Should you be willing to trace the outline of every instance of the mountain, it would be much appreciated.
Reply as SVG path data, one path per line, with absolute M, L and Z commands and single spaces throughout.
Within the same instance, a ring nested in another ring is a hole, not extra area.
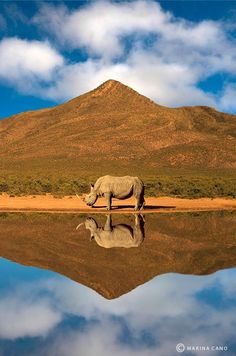
M 159 214 L 157 219 L 156 214 L 148 214 L 144 227 L 145 235 L 143 243 L 139 247 L 125 248 L 115 248 L 107 249 L 99 246 L 95 240 L 90 241 L 90 233 L 82 227 L 76 230 L 76 226 L 85 220 L 83 216 L 76 214 L 12 214 L 2 214 L 0 218 L 0 256 L 21 264 L 50 270 L 59 273 L 96 291 L 107 299 L 117 298 L 158 275 L 171 272 L 186 274 L 203 275 L 209 274 L 221 269 L 235 267 L 236 261 L 236 241 L 235 237 L 236 225 L 236 213 L 223 214 L 219 213 L 187 214 Z M 122 223 L 134 227 L 134 217 L 126 215 L 116 215 L 113 220 L 113 224 Z M 94 215 L 99 227 L 104 226 L 105 217 Z
M 58 106 L 46 109 L 26 112 L 9 117 L 0 121 L 0 151 L 1 169 L 5 171 L 11 170 L 13 172 L 28 169 L 30 173 L 35 172 L 44 172 L 74 170 L 83 174 L 93 174 L 129 172 L 155 174 L 159 169 L 166 167 L 176 169 L 236 169 L 236 116 L 219 112 L 212 108 L 200 106 L 194 107 L 168 108 L 157 104 L 122 83 L 112 80 L 108 80 L 96 89 Z

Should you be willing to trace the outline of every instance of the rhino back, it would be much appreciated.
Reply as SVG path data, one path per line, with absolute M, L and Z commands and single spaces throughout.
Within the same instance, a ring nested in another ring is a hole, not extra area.
M 112 231 L 99 231 L 99 233 L 95 235 L 95 239 L 98 245 L 104 248 L 109 248 L 120 247 L 127 248 L 134 247 L 138 246 L 139 243 L 134 239 L 133 238 L 131 231 L 131 229 L 123 225 L 118 225 L 114 227 Z
M 124 198 L 130 196 L 132 193 L 134 185 L 140 182 L 142 183 L 139 179 L 138 177 L 125 176 L 121 177 L 117 177 L 106 175 L 108 176 L 100 177 L 95 184 L 95 188 L 98 193 L 98 194 L 111 193 L 115 197 L 120 198 Z

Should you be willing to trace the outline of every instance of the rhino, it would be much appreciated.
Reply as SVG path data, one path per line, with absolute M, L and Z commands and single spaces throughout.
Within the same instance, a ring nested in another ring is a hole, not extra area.
M 135 215 L 135 224 L 133 228 L 127 224 L 119 224 L 113 225 L 111 215 L 109 214 L 106 221 L 104 227 L 99 227 L 95 219 L 91 217 L 87 218 L 84 223 L 78 225 L 77 229 L 83 224 L 84 224 L 86 229 L 90 230 L 90 240 L 94 239 L 98 245 L 104 248 L 109 248 L 120 247 L 127 248 L 136 247 L 140 246 L 144 239 L 144 219 L 142 215 L 138 214 Z
M 101 177 L 96 181 L 95 185 L 91 185 L 90 189 L 90 193 L 84 196 L 83 200 L 87 205 L 93 207 L 98 198 L 99 197 L 104 196 L 107 201 L 107 210 L 111 210 L 112 200 L 113 197 L 121 200 L 126 199 L 132 196 L 134 196 L 136 200 L 136 204 L 135 205 L 134 210 L 138 210 L 143 209 L 145 204 L 144 195 L 144 184 L 140 178 L 136 177 L 128 176 L 118 177 L 108 175 Z

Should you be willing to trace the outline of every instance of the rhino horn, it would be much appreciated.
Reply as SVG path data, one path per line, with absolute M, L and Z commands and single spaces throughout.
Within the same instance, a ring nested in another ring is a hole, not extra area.
M 80 223 L 78 226 L 77 224 L 76 230 L 78 230 L 80 226 L 81 226 L 85 223 L 84 222 Z
M 84 202 L 85 201 L 85 197 L 81 196 L 81 198 L 77 193 L 76 196 L 77 198 L 82 200 Z

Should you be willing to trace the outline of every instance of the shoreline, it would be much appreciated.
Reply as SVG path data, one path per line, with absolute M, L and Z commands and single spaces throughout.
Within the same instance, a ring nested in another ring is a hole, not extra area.
M 188 199 L 163 196 L 165 197 L 145 197 L 146 202 L 145 209 L 140 211 L 133 211 L 134 200 L 133 198 L 122 200 L 113 199 L 112 210 L 108 212 L 106 209 L 104 198 L 99 198 L 94 207 L 94 208 L 89 207 L 79 198 L 75 196 L 66 196 L 62 198 L 54 198 L 51 194 L 31 196 L 27 196 L 11 197 L 5 193 L 0 196 L 0 212 L 27 212 L 50 213 L 84 213 L 88 214 L 105 213 L 119 214 L 126 213 L 140 213 L 144 214 L 149 213 L 163 213 L 205 211 L 236 210 L 236 199 L 216 198 L 212 199 L 210 198 Z

